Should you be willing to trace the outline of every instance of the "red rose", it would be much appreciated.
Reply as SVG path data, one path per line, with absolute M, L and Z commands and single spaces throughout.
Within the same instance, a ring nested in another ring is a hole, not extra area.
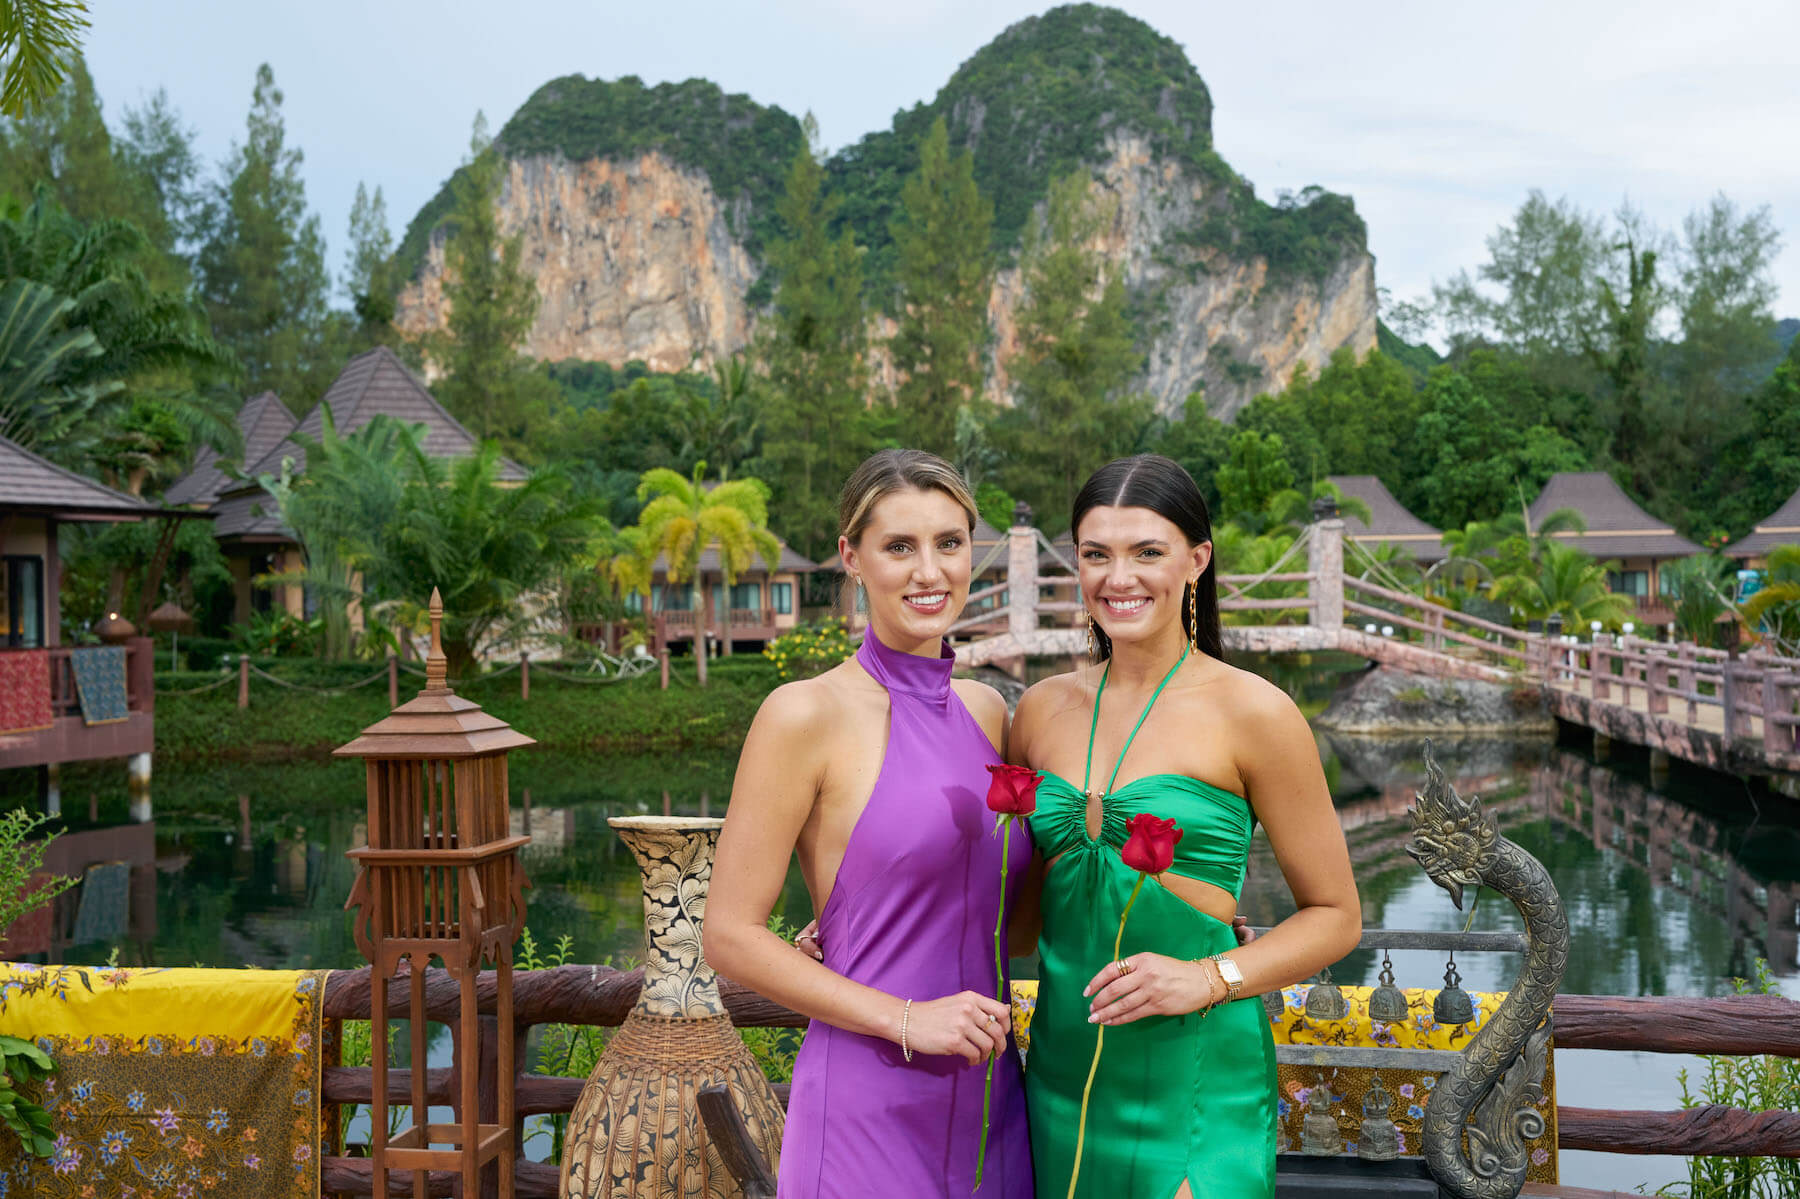
M 1127 826 L 1129 836 L 1121 851 L 1121 858 L 1128 867 L 1145 874 L 1159 875 L 1169 868 L 1173 860 L 1175 846 L 1183 836 L 1183 831 L 1173 819 L 1162 819 L 1146 813 L 1132 817 Z
M 1035 810 L 1036 793 L 1039 781 L 1038 773 L 1030 768 L 1008 764 L 994 764 L 987 767 L 992 777 L 986 800 L 989 809 L 1002 815 L 1023 816 L 1032 814 Z

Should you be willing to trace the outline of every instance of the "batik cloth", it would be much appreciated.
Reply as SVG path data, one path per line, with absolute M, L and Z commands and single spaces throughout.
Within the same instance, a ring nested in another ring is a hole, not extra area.
M 50 684 L 49 651 L 45 649 L 0 650 L 0 734 L 32 732 L 50 728 L 53 724 Z
M 1363 1099 L 1378 1074 L 1390 1098 L 1389 1114 L 1396 1127 L 1397 1144 L 1402 1155 L 1421 1154 L 1420 1134 L 1426 1100 L 1438 1081 L 1435 1074 L 1406 1069 L 1330 1068 L 1280 1064 L 1277 1069 L 1280 1095 L 1278 1102 L 1279 1151 L 1297 1151 L 1312 1089 L 1323 1081 L 1330 1089 L 1331 1106 L 1346 1140 L 1346 1151 L 1352 1151 L 1361 1131 Z M 1270 1020 L 1276 1044 L 1371 1046 L 1459 1050 L 1498 1009 L 1506 993 L 1470 992 L 1476 1019 L 1466 1026 L 1438 1026 L 1432 1015 L 1434 989 L 1405 989 L 1409 1015 L 1406 1023 L 1378 1023 L 1368 1018 L 1369 987 L 1343 987 L 1350 1014 L 1340 1021 L 1314 1021 L 1304 1013 L 1307 983 L 1284 990 L 1282 1014 Z M 1553 1184 L 1558 1181 L 1554 1056 L 1551 1052 L 1542 1083 L 1543 1100 L 1536 1106 L 1545 1123 L 1543 1135 L 1531 1141 L 1527 1181 Z M 1013 1033 L 1022 1053 L 1029 1053 L 1031 1020 L 1037 1004 L 1037 980 L 1012 981 Z
M 23 1156 L 14 1137 L 0 1137 L 0 1197 L 62 1199 L 251 1199 L 310 1199 L 320 1191 L 320 1131 L 321 1005 L 327 971 L 116 969 L 0 963 L 0 1033 L 32 1040 L 54 1059 L 57 1071 L 32 1090 L 52 1117 L 56 1149 L 49 1159 Z
M 71 649 L 70 663 L 85 724 L 89 726 L 126 721 L 129 716 L 126 679 L 126 652 L 122 645 Z

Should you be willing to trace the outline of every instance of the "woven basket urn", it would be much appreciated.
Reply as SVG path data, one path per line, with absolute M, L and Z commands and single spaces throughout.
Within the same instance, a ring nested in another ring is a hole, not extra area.
M 701 955 L 702 923 L 720 819 L 645 816 L 612 818 L 609 822 L 637 859 L 642 874 L 646 935 L 644 978 L 639 1000 L 593 1070 L 571 1115 L 561 1172 L 562 1199 L 729 1199 L 742 1193 L 706 1134 L 696 1102 L 701 1088 L 721 1083 L 729 1086 L 754 1139 L 773 1168 L 778 1159 L 785 1113 L 725 1011 L 714 974 Z

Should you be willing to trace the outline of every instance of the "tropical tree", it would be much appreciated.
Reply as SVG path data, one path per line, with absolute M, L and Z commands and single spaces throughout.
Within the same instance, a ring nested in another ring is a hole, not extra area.
M 1784 654 L 1800 653 L 1800 545 L 1784 545 L 1773 548 L 1767 558 L 1762 587 L 1740 606 L 1745 622 L 1760 630 Z
M 1216 574 L 1257 575 L 1272 572 L 1293 547 L 1296 536 L 1290 529 L 1278 528 L 1268 533 L 1252 532 L 1233 521 L 1214 526 L 1214 557 Z M 1226 623 L 1241 625 L 1270 625 L 1303 618 L 1306 605 L 1305 584 L 1292 582 L 1264 582 L 1245 588 L 1243 599 L 1274 599 L 1295 598 L 1295 608 L 1225 612 L 1223 618 Z M 1230 588 L 1221 583 L 1221 598 L 1230 595 Z
M 449 461 L 431 457 L 414 438 L 402 448 L 404 488 L 396 510 L 381 524 L 377 553 L 365 572 L 365 585 L 372 594 L 416 602 L 437 586 L 444 605 L 443 645 L 452 675 L 465 675 L 473 667 L 477 650 L 540 634 L 558 581 L 569 568 L 592 561 L 596 542 L 607 529 L 598 497 L 575 495 L 568 475 L 555 465 L 535 470 L 520 484 L 500 480 L 501 456 L 497 444 L 485 441 L 475 454 Z
M 59 88 L 72 60 L 79 59 L 79 37 L 90 25 L 85 0 L 14 0 L 6 6 L 6 20 L 0 23 L 0 59 L 5 61 L 4 75 L 0 79 L 0 113 L 13 117 L 21 116 L 31 107 L 42 103 Z
M 706 463 L 697 463 L 690 478 L 663 467 L 644 473 L 636 495 L 644 505 L 634 537 L 630 563 L 624 567 L 622 577 L 647 596 L 655 558 L 664 557 L 670 583 L 690 582 L 694 596 L 693 610 L 703 613 L 703 627 L 711 627 L 713 616 L 710 589 L 705 588 L 700 559 L 707 549 L 717 549 L 723 583 L 729 588 L 759 554 L 772 572 L 779 560 L 780 542 L 767 528 L 768 486 L 752 476 L 710 484 L 704 482 Z
M 323 655 L 332 661 L 348 658 L 351 648 L 350 605 L 362 599 L 363 577 L 380 562 L 381 529 L 401 511 L 405 485 L 401 472 L 410 456 L 418 452 L 425 425 L 406 425 L 382 413 L 349 435 L 338 435 L 329 407 L 323 407 L 321 435 L 317 441 L 297 432 L 293 438 L 305 454 L 305 474 L 295 475 L 293 460 L 284 460 L 279 474 L 260 474 L 256 481 L 274 501 L 283 523 L 297 536 L 304 562 L 300 569 L 263 577 L 263 585 L 302 585 L 313 591 L 324 626 Z
M 84 223 L 71 215 L 42 187 L 27 205 L 10 202 L 0 209 L 0 278 L 5 279 L 7 354 L 0 372 L 8 381 L 0 432 L 71 468 L 100 474 L 135 494 L 180 472 L 194 443 L 207 442 L 227 454 L 235 453 L 238 434 L 230 404 L 215 385 L 235 366 L 229 351 L 211 338 L 203 316 L 181 292 L 153 286 L 139 266 L 153 250 L 142 231 L 127 221 L 104 219 Z M 152 439 L 145 436 L 160 420 L 167 425 Z
M 1596 620 L 1607 626 L 1615 626 L 1630 616 L 1634 608 L 1630 597 L 1611 592 L 1607 585 L 1607 567 L 1573 546 L 1558 542 L 1547 542 L 1529 568 L 1498 576 L 1491 585 L 1492 598 L 1508 604 L 1528 620 L 1560 616 L 1570 625 L 1583 627 Z
M 1719 554 L 1705 554 L 1684 559 L 1664 565 L 1658 572 L 1661 589 L 1674 605 L 1674 623 L 1686 639 L 1702 646 L 1711 646 L 1716 642 L 1719 620 L 1733 611 L 1728 597 L 1729 587 L 1735 571 L 1735 564 Z

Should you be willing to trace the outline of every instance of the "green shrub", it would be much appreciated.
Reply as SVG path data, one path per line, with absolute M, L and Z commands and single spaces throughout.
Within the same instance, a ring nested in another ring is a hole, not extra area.
M 782 683 L 804 678 L 810 678 L 840 664 L 855 653 L 855 646 L 850 639 L 846 623 L 840 619 L 833 618 L 800 627 L 771 641 L 763 653 L 763 657 L 774 664 L 777 675 Z

